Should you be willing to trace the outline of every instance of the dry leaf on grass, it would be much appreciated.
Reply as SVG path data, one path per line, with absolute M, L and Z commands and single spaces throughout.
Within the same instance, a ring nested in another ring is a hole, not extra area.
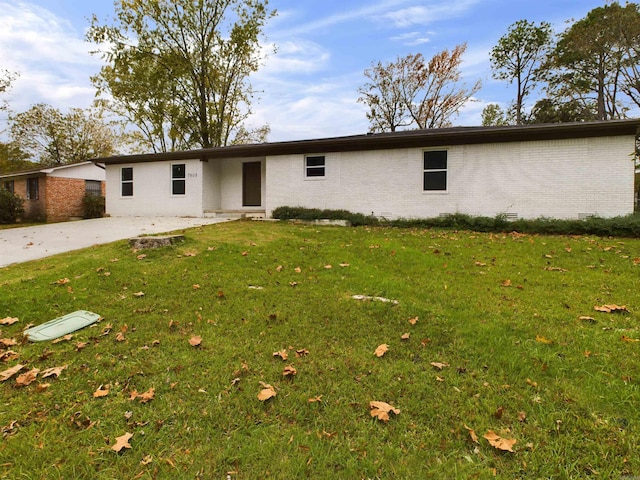
M 145 293 L 141 291 L 134 293 L 133 296 L 139 298 L 143 297 L 144 295 L 145 297 Z
M 0 382 L 3 382 L 9 379 L 23 368 L 24 368 L 24 365 L 20 364 L 18 364 L 13 367 L 8 369 L 1 372 L 0 373 Z
M 279 357 L 283 360 L 286 361 L 288 358 L 288 353 L 286 349 L 283 349 L 280 351 L 273 352 L 273 356 L 275 357 Z
M 297 370 L 292 366 L 288 365 L 290 366 L 286 366 L 283 371 L 283 376 L 294 376 L 297 374 Z
M 320 396 L 313 397 L 308 399 L 309 404 L 310 403 L 313 403 L 322 402 L 322 395 L 318 395 Z
M 64 285 L 70 283 L 70 280 L 67 278 L 64 278 L 60 279 L 53 283 L 60 285 Z
M 35 381 L 37 376 L 40 371 L 41 370 L 37 368 L 33 368 L 32 370 L 23 374 L 19 375 L 16 379 L 16 386 L 27 386 Z
M 625 305 L 620 306 L 613 304 L 605 304 L 607 305 L 598 306 L 594 306 L 594 310 L 601 312 L 607 313 L 624 312 L 629 313 L 629 311 Z
M 514 452 L 512 447 L 517 443 L 517 439 L 506 439 L 501 437 L 491 430 L 488 430 L 486 434 L 483 437 L 488 440 L 491 445 L 495 448 L 504 451 Z
M 0 345 L 4 347 L 8 347 L 17 345 L 18 343 L 15 339 L 11 338 L 3 338 L 1 339 L 0 340 Z
M 430 365 L 439 370 L 441 370 L 445 368 L 450 366 L 450 365 L 446 363 L 436 362 L 430 362 Z
M 295 353 L 296 353 L 296 357 L 303 357 L 309 354 L 309 351 L 305 348 L 301 349 L 297 349 Z
M 464 425 L 464 427 L 469 433 L 469 435 L 471 439 L 474 443 L 479 443 L 478 437 L 474 430 L 469 427 L 466 425 Z
M 73 334 L 67 334 L 52 341 L 52 344 L 56 344 L 62 342 L 71 340 L 73 338 Z
M 389 350 L 389 346 L 386 344 L 381 344 L 376 348 L 375 352 L 374 352 L 377 357 L 381 357 Z
M 260 382 L 260 384 L 263 388 L 259 393 L 257 397 L 260 401 L 265 401 L 277 395 L 277 393 L 274 388 L 274 387 L 269 384 L 263 383 L 265 382 Z
M 129 445 L 129 441 L 133 436 L 134 435 L 130 433 L 126 433 L 120 437 L 116 437 L 116 443 L 110 448 L 116 452 L 120 452 L 123 448 L 127 449 L 131 449 L 132 448 L 130 444 Z
M 202 342 L 202 337 L 200 336 L 192 336 L 189 341 L 189 344 L 194 347 L 200 346 Z
M 100 385 L 97 390 L 93 393 L 93 397 L 95 398 L 99 398 L 107 396 L 110 392 L 108 387 L 103 387 L 103 385 Z
M 155 391 L 155 390 L 152 386 L 150 389 L 143 393 L 139 393 L 135 390 L 131 392 L 130 396 L 130 400 L 136 400 L 136 399 L 141 403 L 146 403 L 154 399 Z
M 412 317 L 414 318 L 411 318 L 407 321 L 412 325 L 416 325 L 419 319 L 419 317 Z
M 393 413 L 397 416 L 400 412 L 400 410 L 385 402 L 377 401 L 372 401 L 369 403 L 370 413 L 371 417 L 376 417 L 380 420 L 387 422 L 389 421 L 389 413 Z
M 11 325 L 19 321 L 19 319 L 14 317 L 5 317 L 5 318 L 0 320 L 0 324 L 3 325 Z
M 401 337 L 402 340 L 409 340 L 410 336 L 410 333 L 404 333 Z
M 0 354 L 0 361 L 5 362 L 7 362 L 18 358 L 20 355 L 16 352 L 12 350 L 8 350 Z
M 61 373 L 61 372 L 67 368 L 67 365 L 66 365 L 58 367 L 54 367 L 46 369 L 41 372 L 41 376 L 42 378 L 46 378 L 54 375 L 58 378 Z

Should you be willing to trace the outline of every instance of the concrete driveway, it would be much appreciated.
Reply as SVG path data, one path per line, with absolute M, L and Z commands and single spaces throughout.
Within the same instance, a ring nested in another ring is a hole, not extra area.
M 0 230 L 0 267 L 41 258 L 56 254 L 138 236 L 138 235 L 163 233 L 203 225 L 223 222 L 229 220 L 221 218 L 156 217 L 107 217 L 109 218 L 92 219 Z

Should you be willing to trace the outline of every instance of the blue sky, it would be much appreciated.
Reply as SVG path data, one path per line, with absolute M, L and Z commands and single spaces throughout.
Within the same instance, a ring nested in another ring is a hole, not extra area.
M 261 93 L 253 108 L 251 123 L 255 126 L 267 123 L 271 126 L 270 142 L 366 133 L 368 126 L 364 106 L 357 103 L 358 89 L 366 80 L 362 72 L 376 61 L 386 62 L 411 53 L 421 53 L 428 59 L 440 51 L 467 42 L 467 50 L 462 67 L 463 79 L 470 85 L 481 79 L 483 87 L 455 120 L 453 125 L 480 125 L 480 111 L 489 103 L 508 104 L 516 94 L 510 84 L 491 79 L 489 52 L 511 24 L 522 19 L 535 22 L 548 21 L 558 33 L 567 27 L 567 21 L 583 18 L 589 10 L 604 5 L 605 0 L 339 0 L 270 0 L 270 6 L 279 12 L 266 26 L 266 42 L 277 44 L 278 52 L 265 60 L 265 66 L 252 79 L 253 86 Z M 89 77 L 98 72 L 102 64 L 100 58 L 88 53 L 93 46 L 83 41 L 92 13 L 104 22 L 113 14 L 113 0 L 52 0 L 12 1 L 0 0 L 0 69 L 15 71 L 20 75 L 9 94 L 5 96 L 14 112 L 26 111 L 32 104 L 43 102 L 64 110 L 73 107 L 88 108 L 95 97 Z M 7 116 L 0 114 L 0 130 Z

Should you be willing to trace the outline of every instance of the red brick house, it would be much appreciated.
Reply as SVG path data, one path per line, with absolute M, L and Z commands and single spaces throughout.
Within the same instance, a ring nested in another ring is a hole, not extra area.
M 105 171 L 103 166 L 87 161 L 79 163 L 31 170 L 0 175 L 0 187 L 9 190 L 24 199 L 24 220 L 53 222 L 64 221 L 77 217 L 83 217 L 83 211 L 82 200 L 86 193 L 105 196 Z

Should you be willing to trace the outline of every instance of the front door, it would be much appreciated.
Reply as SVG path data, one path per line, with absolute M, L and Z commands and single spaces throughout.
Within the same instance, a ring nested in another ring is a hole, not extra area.
M 249 162 L 243 163 L 243 206 L 247 207 L 252 206 L 261 206 L 261 161 Z

